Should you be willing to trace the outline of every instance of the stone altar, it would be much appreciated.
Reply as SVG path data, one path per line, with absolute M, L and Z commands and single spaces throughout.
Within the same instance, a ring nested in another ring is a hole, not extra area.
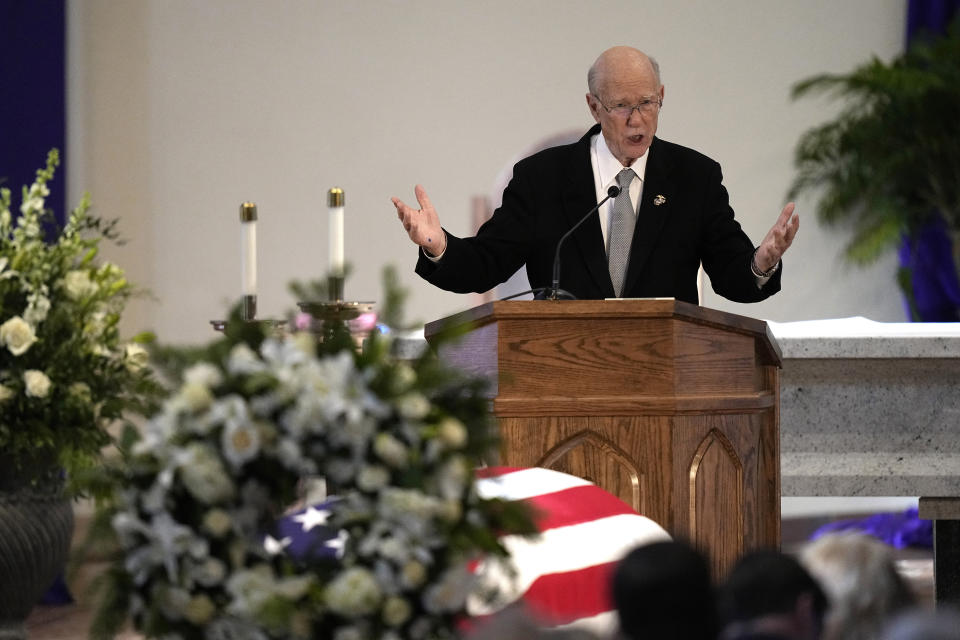
M 878 323 L 862 318 L 769 324 L 784 356 L 781 377 L 781 492 L 786 496 L 960 496 L 960 359 L 960 326 L 949 324 Z

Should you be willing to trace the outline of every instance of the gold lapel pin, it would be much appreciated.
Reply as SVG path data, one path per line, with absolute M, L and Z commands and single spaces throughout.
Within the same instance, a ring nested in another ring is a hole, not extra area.
M 666 202 L 666 200 L 665 196 L 661 195 L 657 195 L 653 200 L 653 204 L 656 206 L 660 206 Z

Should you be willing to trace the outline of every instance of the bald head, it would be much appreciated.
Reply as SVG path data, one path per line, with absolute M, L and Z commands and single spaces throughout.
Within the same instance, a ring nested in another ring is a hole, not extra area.
M 655 59 L 634 48 L 625 46 L 617 46 L 604 51 L 597 59 L 589 69 L 587 78 L 589 92 L 595 95 L 600 95 L 609 79 L 626 75 L 646 72 L 652 75 L 657 85 L 661 85 L 659 66 Z
M 654 60 L 639 50 L 630 47 L 618 46 L 603 52 L 591 67 L 588 74 L 589 92 L 586 96 L 586 102 L 595 121 L 600 124 L 603 137 L 611 154 L 627 168 L 648 150 L 656 133 L 660 108 L 663 104 L 664 88 L 660 81 L 659 68 Z

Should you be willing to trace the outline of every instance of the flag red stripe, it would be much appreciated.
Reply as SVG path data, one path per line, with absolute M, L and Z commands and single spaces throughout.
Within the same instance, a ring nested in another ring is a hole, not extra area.
M 593 485 L 575 487 L 552 493 L 539 495 L 523 501 L 531 505 L 536 512 L 535 519 L 537 528 L 541 531 L 578 524 L 616 515 L 627 514 L 637 514 L 627 504 L 615 496 Z
M 541 576 L 532 584 L 522 598 L 525 604 L 539 617 L 552 625 L 566 624 L 580 618 L 590 617 L 614 609 L 609 585 L 616 563 L 612 562 L 584 568 L 580 570 Z

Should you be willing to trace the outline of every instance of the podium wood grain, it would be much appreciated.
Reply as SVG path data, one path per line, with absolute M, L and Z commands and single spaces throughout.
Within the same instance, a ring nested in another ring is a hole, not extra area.
M 492 380 L 491 402 L 501 433 L 500 463 L 510 466 L 543 466 L 589 479 L 661 524 L 676 537 L 686 538 L 709 553 L 717 575 L 722 575 L 745 549 L 779 546 L 779 498 L 778 393 L 780 352 L 763 322 L 671 300 L 614 300 L 606 301 L 496 301 L 426 325 L 427 340 L 439 342 L 441 356 L 453 364 Z M 444 343 L 438 339 L 449 330 L 462 332 L 458 342 Z

